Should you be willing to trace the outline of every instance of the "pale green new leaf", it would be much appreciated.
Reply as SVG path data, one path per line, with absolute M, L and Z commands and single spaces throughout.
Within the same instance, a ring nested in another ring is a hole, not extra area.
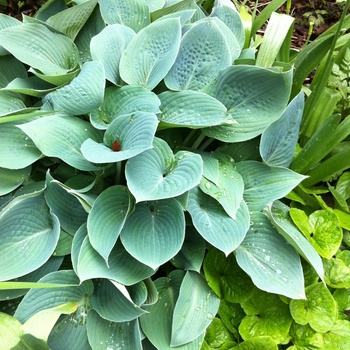
M 170 126 L 197 128 L 207 127 L 211 125 L 230 124 L 235 122 L 227 112 L 226 107 L 216 99 L 203 93 L 195 91 L 186 90 L 181 92 L 168 91 L 161 93 L 159 96 L 161 103 L 160 107 L 161 111 L 160 121 L 161 123 L 160 127 L 162 128 Z
M 200 336 L 211 323 L 219 308 L 220 300 L 209 287 L 203 277 L 199 273 L 188 270 L 181 284 L 178 298 L 174 310 L 172 328 L 171 345 L 175 347 L 188 343 Z
M 79 115 L 88 113 L 98 108 L 102 104 L 105 85 L 105 75 L 102 63 L 98 61 L 85 62 L 78 76 L 73 79 L 70 83 L 48 94 L 44 97 L 43 102 L 48 102 L 54 110 L 59 110 L 72 115 Z
M 306 178 L 305 176 L 298 174 L 287 168 L 270 166 L 256 161 L 243 161 L 236 164 L 236 168 L 238 172 L 242 177 L 244 182 L 244 192 L 243 196 L 248 205 L 249 209 L 253 211 L 259 211 L 263 209 L 265 205 L 275 200 L 283 197 L 287 194 L 302 181 Z
M 115 344 L 124 344 L 125 348 L 136 350 L 142 350 L 141 340 L 141 336 L 138 322 L 137 320 L 125 322 L 111 322 L 99 316 L 99 314 L 94 310 L 90 310 L 87 319 L 87 334 L 89 342 L 92 348 L 102 350 L 109 347 L 113 348 Z
M 91 162 L 96 163 L 112 163 L 131 158 L 151 148 L 154 137 L 158 124 L 158 120 L 155 114 L 146 112 L 136 112 L 122 115 L 114 119 L 108 127 L 104 135 L 103 143 L 99 143 L 91 139 L 87 139 L 81 146 L 81 151 L 84 157 Z M 117 142 L 118 147 L 115 150 L 113 144 Z
M 292 70 L 285 72 L 277 72 L 262 68 L 245 65 L 232 66 L 220 71 L 215 81 L 204 90 L 223 103 L 232 117 L 238 123 L 226 126 L 218 126 L 202 129 L 207 136 L 215 138 L 225 142 L 236 142 L 249 140 L 261 134 L 267 126 L 280 117 L 287 105 L 289 99 L 292 81 Z M 264 103 L 257 103 L 257 101 L 264 101 Z
M 175 61 L 179 49 L 181 36 L 181 25 L 179 19 L 167 19 L 154 22 L 143 29 L 133 38 L 127 47 L 122 56 L 119 69 L 120 75 L 123 80 L 130 85 L 139 85 L 147 88 L 151 91 L 164 78 Z
M 94 249 L 108 262 L 108 257 L 125 223 L 126 218 L 130 211 L 132 202 L 131 195 L 126 186 L 111 186 L 105 190 L 97 197 L 89 214 L 87 222 L 87 226 L 90 242 Z
M 113 0 L 100 0 L 99 3 L 102 16 L 105 22 L 110 25 L 113 24 L 122 24 L 129 27 L 136 32 L 138 32 L 143 28 L 149 25 L 150 21 L 150 11 L 146 1 L 142 0 L 118 0 L 117 2 Z
M 113 24 L 106 27 L 98 34 L 91 39 L 90 45 L 91 59 L 101 61 L 105 69 L 106 79 L 117 85 L 121 85 L 122 83 L 119 72 L 119 64 L 123 52 L 136 33 L 129 27 L 119 24 Z
M 243 240 L 249 227 L 250 217 L 247 205 L 242 201 L 236 213 L 236 220 L 234 220 L 228 215 L 217 201 L 211 197 L 205 194 L 197 187 L 190 191 L 187 209 L 191 216 L 194 226 L 204 239 L 214 246 L 225 253 L 226 256 L 236 249 Z
M 30 23 L 4 29 L 0 33 L 0 46 L 2 46 L 20 61 L 38 70 L 46 75 L 64 75 L 77 66 L 79 62 L 79 56 L 78 51 L 72 40 L 63 35 L 51 32 L 46 26 L 39 24 Z M 32 40 L 27 40 L 29 36 Z
M 272 293 L 280 294 L 295 299 L 301 299 L 305 298 L 303 273 L 300 258 L 292 246 L 286 244 L 284 239 L 273 227 L 265 215 L 254 211 L 251 215 L 251 226 L 244 240 L 236 251 L 236 257 L 239 265 L 252 279 L 254 283 L 259 289 Z
M 181 248 L 184 241 L 185 233 L 185 219 L 182 207 L 176 199 L 170 198 L 159 201 L 149 201 L 136 204 L 135 211 L 127 218 L 120 235 L 122 243 L 127 251 L 136 259 L 144 264 L 153 268 L 154 270 L 169 260 L 177 254 Z
M 59 222 L 57 217 L 50 212 L 42 194 L 29 194 L 14 199 L 0 212 L 0 253 L 1 257 L 0 266 L 0 281 L 9 280 L 24 275 L 37 269 L 49 259 L 55 248 L 59 238 Z
M 203 169 L 202 159 L 199 155 L 188 151 L 180 151 L 173 155 L 172 151 L 167 143 L 161 139 L 155 137 L 152 148 L 128 160 L 125 171 L 127 182 L 129 189 L 136 199 L 137 202 L 152 200 L 164 199 L 178 196 L 184 193 L 198 184 L 202 175 Z
M 199 90 L 208 84 L 212 82 L 217 75 L 218 71 L 229 66 L 232 62 L 230 49 L 224 35 L 214 19 L 206 19 L 196 23 L 192 28 L 185 33 L 181 41 L 180 46 L 179 53 L 174 64 L 167 75 L 164 80 L 168 88 L 172 90 Z M 240 50 L 237 42 L 237 58 Z
M 102 137 L 101 133 L 92 127 L 91 124 L 79 118 L 63 115 L 53 115 L 36 119 L 28 123 L 17 126 L 31 138 L 42 153 L 50 157 L 58 157 L 70 165 L 78 169 L 88 171 L 97 170 L 98 168 L 86 160 L 81 153 L 80 148 L 84 141 L 89 138 L 93 139 L 97 141 L 101 141 Z
M 20 335 L 21 323 L 15 318 L 5 313 L 0 312 L 0 342 L 3 349 L 22 350 L 27 350 L 23 343 L 21 343 Z
M 4 168 L 0 168 L 0 194 L 1 196 L 5 194 L 9 193 L 21 185 L 24 181 L 28 180 L 31 170 L 31 166 L 25 168 L 16 170 L 8 169 Z

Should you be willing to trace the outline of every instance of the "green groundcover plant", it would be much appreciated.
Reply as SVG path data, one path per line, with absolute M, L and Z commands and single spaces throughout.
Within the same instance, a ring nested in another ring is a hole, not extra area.
M 69 8 L 63 0 L 46 2 L 34 18 L 23 16 L 23 23 L 0 14 L 0 257 L 0 341 L 2 349 L 188 349 L 309 349 L 348 349 L 350 324 L 344 311 L 350 309 L 348 284 L 333 284 L 334 292 L 326 287 L 322 257 L 330 259 L 339 249 L 344 229 L 330 211 L 310 214 L 308 226 L 298 228 L 294 223 L 298 208 L 290 208 L 283 199 L 307 177 L 290 169 L 298 140 L 304 108 L 304 94 L 301 90 L 302 78 L 310 67 L 294 71 L 285 49 L 293 18 L 272 12 L 284 2 L 273 1 L 269 10 L 270 22 L 263 42 L 254 34 L 266 18 L 266 11 L 253 23 L 243 6 L 239 13 L 230 1 L 222 0 L 202 4 L 193 0 L 174 1 L 156 0 L 98 0 L 78 1 Z M 349 276 L 350 254 L 345 250 L 337 256 L 338 271 L 333 270 L 334 279 Z M 324 223 L 332 223 L 328 234 L 337 240 L 320 248 L 316 243 Z M 303 67 L 303 56 L 294 65 Z

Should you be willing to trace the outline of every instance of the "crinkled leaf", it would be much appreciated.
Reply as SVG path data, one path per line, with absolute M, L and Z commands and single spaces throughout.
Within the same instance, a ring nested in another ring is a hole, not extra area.
M 206 330 L 205 338 L 205 342 L 209 347 L 211 349 L 215 349 L 219 348 L 222 349 L 226 349 L 226 348 L 227 347 L 222 348 L 222 346 L 226 345 L 228 341 L 231 344 L 234 339 L 233 335 L 229 331 L 224 324 L 221 319 L 215 317 L 212 322 Z M 230 347 L 232 346 L 228 347 L 227 348 L 227 349 L 232 348 Z
M 134 112 L 134 113 L 122 115 L 113 120 L 104 134 L 103 143 L 98 143 L 92 139 L 88 139 L 82 144 L 81 151 L 84 157 L 91 162 L 96 163 L 112 163 L 131 158 L 151 148 L 154 137 L 158 124 L 158 120 L 155 114 L 146 112 Z
M 140 85 L 151 90 L 165 77 L 175 60 L 179 49 L 181 36 L 181 27 L 179 19 L 167 19 L 154 22 L 143 29 L 133 38 L 122 55 L 119 70 L 121 78 L 130 85 Z
M 337 349 L 338 350 L 347 350 L 348 346 L 350 342 L 350 322 L 345 320 L 337 320 L 336 322 L 329 332 L 323 334 L 324 345 L 324 349 L 327 350 Z
M 237 211 L 235 220 L 228 216 L 220 204 L 213 198 L 205 194 L 197 187 L 190 191 L 187 209 L 191 216 L 195 227 L 205 240 L 225 253 L 226 256 L 237 248 L 244 238 L 249 226 L 250 217 L 247 205 L 242 201 Z
M 241 343 L 236 347 L 236 350 L 250 350 L 254 349 L 265 350 L 278 350 L 278 347 L 276 343 L 271 336 L 267 335 L 265 336 L 257 336 L 253 338 L 248 339 Z
M 244 161 L 236 164 L 236 168 L 238 172 L 242 177 L 244 182 L 244 192 L 243 196 L 248 205 L 249 209 L 258 211 L 262 210 L 265 205 L 288 194 L 292 189 L 305 179 L 305 176 L 296 173 L 286 168 L 269 166 L 260 162 L 252 161 Z
M 102 62 L 105 70 L 106 79 L 119 86 L 122 82 L 119 73 L 119 64 L 123 52 L 136 33 L 130 28 L 121 24 L 114 24 L 106 27 L 98 34 L 91 39 L 90 47 L 92 59 Z
M 304 325 L 301 325 L 295 322 L 293 322 L 290 330 L 290 334 L 293 340 L 294 346 L 291 347 L 290 350 L 307 350 L 311 347 L 315 349 L 323 349 L 324 343 L 321 333 L 318 333 L 311 328 L 308 324 Z
M 127 219 L 121 233 L 121 240 L 125 248 L 134 258 L 147 265 L 155 269 L 176 255 L 180 250 L 184 240 L 185 232 L 185 220 L 183 211 L 181 206 L 175 199 L 171 198 L 160 201 L 148 201 L 137 204 L 134 211 Z
M 323 259 L 323 262 L 325 270 L 325 281 L 327 285 L 333 288 L 350 288 L 350 251 L 345 250 L 330 259 Z
M 257 287 L 268 292 L 284 295 L 291 298 L 298 299 L 305 298 L 303 273 L 299 256 L 292 246 L 288 245 L 284 239 L 273 227 L 265 215 L 254 211 L 251 215 L 251 226 L 244 240 L 236 251 L 236 256 L 239 266 L 250 276 Z
M 137 202 L 148 200 L 164 199 L 178 196 L 184 193 L 198 184 L 202 175 L 203 169 L 203 165 L 201 157 L 197 154 L 187 151 L 180 151 L 173 155 L 172 151 L 167 143 L 161 139 L 155 138 L 153 142 L 153 148 L 146 151 L 128 160 L 125 172 L 129 189 L 136 199 Z

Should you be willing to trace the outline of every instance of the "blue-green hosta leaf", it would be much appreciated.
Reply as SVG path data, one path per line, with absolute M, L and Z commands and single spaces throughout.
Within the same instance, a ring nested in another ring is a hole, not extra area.
M 199 337 L 211 323 L 219 308 L 220 300 L 213 292 L 207 284 L 204 278 L 199 273 L 188 270 L 181 284 L 178 298 L 174 310 L 172 328 L 171 345 L 175 347 L 186 344 Z
M 198 184 L 202 175 L 203 169 L 202 159 L 199 155 L 186 151 L 179 151 L 174 155 L 166 142 L 159 138 L 155 138 L 153 144 L 153 148 L 146 151 L 128 160 L 125 172 L 129 189 L 136 199 L 137 202 L 152 200 L 164 199 L 178 196 L 184 193 Z
M 258 67 L 243 65 L 232 66 L 220 71 L 215 82 L 207 87 L 206 92 L 214 97 L 224 104 L 232 117 L 238 123 L 227 126 L 218 126 L 203 129 L 203 132 L 208 136 L 227 142 L 237 142 L 251 139 L 262 133 L 269 124 L 279 118 L 283 112 L 287 104 L 289 99 L 292 81 L 292 70 L 281 73 Z M 258 103 L 258 101 L 264 101 L 264 103 Z
M 232 158 L 228 156 L 224 157 L 219 157 L 219 173 L 218 180 L 215 184 L 203 176 L 200 183 L 200 189 L 205 193 L 217 200 L 222 206 L 226 212 L 232 219 L 236 220 L 236 213 L 241 204 L 243 197 L 244 184 L 241 175 L 237 172 Z
M 293 299 L 301 299 L 305 298 L 303 273 L 299 256 L 292 246 L 287 244 L 283 237 L 275 230 L 265 215 L 258 212 L 253 212 L 251 216 L 251 226 L 244 240 L 236 251 L 236 257 L 239 265 L 252 279 L 254 283 L 258 288 L 271 293 L 281 294 Z
M 304 95 L 301 91 L 290 103 L 280 118 L 268 126 L 262 133 L 260 145 L 260 153 L 262 158 L 268 165 L 289 167 L 292 161 L 298 139 L 300 126 L 304 105 Z
M 85 158 L 91 162 L 96 163 L 112 163 L 131 158 L 151 148 L 154 137 L 158 124 L 158 120 L 155 114 L 147 112 L 135 112 L 119 116 L 113 120 L 107 129 L 104 135 L 103 143 L 99 143 L 91 139 L 86 140 L 81 147 L 81 151 Z
M 25 181 L 29 179 L 29 177 L 31 170 L 31 166 L 21 169 L 13 170 L 15 169 L 0 168 L 0 194 L 1 196 L 5 194 L 9 193 L 18 187 Z
M 16 78 L 20 78 L 24 79 L 27 78 L 27 72 L 25 66 L 18 60 L 14 57 L 10 55 L 6 55 L 4 56 L 0 56 L 0 64 L 2 68 L 0 74 L 0 88 L 3 88 Z
M 45 25 L 30 23 L 8 28 L 0 31 L 0 46 L 2 46 L 20 61 L 38 70 L 46 75 L 64 75 L 77 66 L 79 62 L 79 53 L 72 40 L 63 35 L 51 32 Z M 29 36 L 32 40 L 27 40 Z
M 134 86 L 127 85 L 120 87 L 110 87 L 105 90 L 104 101 L 98 110 L 92 112 L 90 116 L 90 120 L 93 126 L 98 129 L 106 129 L 111 122 L 117 117 L 125 114 L 129 114 L 138 111 L 148 112 L 156 114 L 160 112 L 159 107 L 161 103 L 156 94 L 140 86 Z
M 90 48 L 92 59 L 102 62 L 105 70 L 106 79 L 110 81 L 116 85 L 120 85 L 122 82 L 119 73 L 119 64 L 123 52 L 136 33 L 129 27 L 119 24 L 114 24 L 106 27 L 98 34 L 91 39 Z
M 105 85 L 105 78 L 104 69 L 102 63 L 98 61 L 85 62 L 81 71 L 77 77 L 72 80 L 70 84 L 62 87 L 50 93 L 44 97 L 43 102 L 49 102 L 53 108 L 53 109 L 63 111 L 68 114 L 79 115 L 88 113 L 98 108 L 102 104 Z
M 132 214 L 127 218 L 124 226 L 120 234 L 122 242 L 125 248 L 134 258 L 147 265 L 155 269 L 175 256 L 179 251 L 184 241 L 185 233 L 185 219 L 182 207 L 176 199 L 172 198 L 159 201 L 148 201 L 137 204 Z
M 52 16 L 68 8 L 67 3 L 63 0 L 51 0 L 42 5 L 40 8 L 36 13 L 34 19 L 38 21 L 45 21 Z M 77 3 L 77 1 L 74 2 Z
M 18 26 L 22 24 L 20 21 L 13 17 L 6 15 L 2 13 L 0 15 L 0 30 L 4 29 L 9 27 Z
M 145 0 L 118 0 L 117 2 L 113 0 L 99 0 L 100 9 L 101 13 L 104 20 L 107 24 L 122 24 L 129 27 L 136 32 L 138 32 L 143 28 L 150 24 L 150 13 L 149 8 Z
M 28 72 L 32 73 L 38 78 L 42 80 L 55 86 L 59 86 L 68 84 L 79 74 L 80 70 L 80 66 L 77 66 L 75 69 L 63 75 L 53 75 L 55 74 L 47 75 L 43 74 L 38 70 L 33 68 L 29 68 Z
M 173 126 L 186 126 L 192 128 L 200 128 L 212 125 L 218 125 L 228 123 L 234 123 L 225 106 L 220 102 L 214 98 L 206 94 L 200 92 L 187 90 L 179 92 L 169 91 L 164 92 L 159 95 L 161 102 L 160 108 L 162 113 L 160 119 L 161 124 Z
M 99 314 L 102 317 L 106 320 L 114 322 L 125 322 L 133 320 L 146 312 L 136 304 L 135 304 L 125 286 L 121 285 L 116 282 L 110 281 L 106 279 L 102 279 L 96 284 L 94 292 L 90 299 L 91 305 Z
M 59 238 L 59 222 L 57 217 L 48 210 L 43 194 L 29 194 L 13 199 L 7 206 L 3 208 L 0 214 L 0 253 L 1 257 L 0 268 L 0 280 L 7 280 L 22 276 L 37 269 L 49 259 L 55 248 Z
M 145 0 L 149 7 L 151 13 L 152 12 L 153 12 L 162 8 L 163 8 L 167 0 Z
M 58 217 L 60 224 L 61 228 L 73 236 L 75 233 L 82 224 L 86 222 L 87 217 L 87 213 L 77 199 L 60 186 L 58 182 L 47 172 L 46 177 L 46 189 L 44 193 L 47 204 L 55 215 Z
M 288 243 L 292 245 L 303 258 L 311 264 L 321 279 L 323 280 L 324 270 L 321 258 L 313 247 L 309 242 L 294 225 L 289 214 L 289 207 L 285 205 L 279 201 L 275 201 L 271 204 L 270 204 L 264 208 L 264 212 L 268 217 L 273 225 L 280 234 L 286 239 Z
M 130 193 L 125 186 L 111 186 L 101 193 L 97 198 L 88 217 L 87 226 L 90 242 L 94 249 L 108 262 L 108 257 L 125 223 L 126 218 L 130 211 L 132 202 L 132 198 Z
M 42 117 L 25 124 L 18 125 L 19 128 L 32 139 L 41 152 L 47 156 L 60 158 L 68 164 L 80 170 L 91 171 L 99 168 L 87 161 L 81 153 L 80 148 L 84 141 L 89 138 L 99 141 L 102 139 L 100 131 L 93 128 L 91 124 L 79 118 L 62 115 Z
M 229 216 L 227 214 L 219 203 L 211 197 L 206 195 L 197 187 L 190 191 L 189 199 L 187 209 L 191 216 L 195 227 L 205 240 L 225 253 L 226 256 L 236 249 L 243 240 L 249 227 L 250 217 L 247 205 L 242 201 L 236 213 L 236 220 L 234 220 Z
M 12 114 L 16 112 L 22 111 L 26 109 L 24 102 L 13 94 L 9 92 L 4 91 L 0 91 L 0 117 L 1 117 Z
M 87 336 L 92 349 L 113 349 L 117 343 L 126 348 L 124 349 L 142 350 L 141 339 L 141 333 L 139 327 L 138 321 L 136 320 L 125 322 L 111 322 L 99 316 L 99 314 L 94 310 L 90 310 L 87 317 Z
M 244 182 L 244 197 L 251 211 L 259 211 L 263 209 L 265 205 L 288 194 L 292 189 L 305 179 L 305 177 L 286 168 L 269 166 L 260 162 L 252 161 L 244 161 L 236 164 L 236 169 L 242 177 Z
M 80 4 L 73 6 L 50 17 L 46 22 L 50 26 L 64 34 L 68 37 L 74 41 L 79 32 L 89 18 L 96 6 L 98 0 L 89 0 Z
M 218 71 L 231 65 L 231 52 L 226 40 L 222 32 L 217 25 L 215 20 L 209 19 L 205 19 L 205 21 L 199 21 L 186 32 L 182 38 L 178 55 L 174 64 L 167 75 L 164 80 L 168 88 L 172 90 L 199 90 L 208 84 L 212 82 L 217 75 Z M 237 57 L 240 54 L 238 50 Z
M 120 241 L 117 241 L 109 256 L 108 267 L 105 261 L 91 245 L 88 238 L 86 224 L 84 224 L 75 234 L 72 247 L 72 260 L 74 269 L 79 277 L 81 281 L 88 280 L 94 278 L 107 278 L 118 282 L 125 285 L 132 285 L 153 275 L 155 270 L 141 263 L 135 259 L 125 250 Z
M 213 153 L 203 152 L 197 152 L 201 155 L 203 162 L 203 177 L 204 177 L 210 181 L 217 185 L 219 180 L 219 160 L 215 157 Z
M 132 39 L 121 58 L 119 70 L 121 78 L 130 85 L 140 85 L 151 90 L 164 78 L 175 61 L 177 55 L 179 50 L 181 35 L 181 26 L 179 18 L 174 18 L 154 22 L 143 29 Z
M 149 340 L 157 349 L 168 350 L 175 349 L 171 345 L 171 336 L 173 321 L 173 315 L 176 302 L 178 299 L 182 281 L 184 276 L 184 272 L 180 270 L 175 270 L 170 273 L 168 277 L 163 277 L 156 280 L 155 282 L 159 295 L 158 301 L 154 304 L 147 308 L 148 314 L 145 314 L 140 317 L 140 321 L 142 330 L 146 335 Z M 176 347 L 176 349 L 183 350 L 199 350 L 204 337 L 204 333 L 198 336 L 198 338 L 187 344 Z

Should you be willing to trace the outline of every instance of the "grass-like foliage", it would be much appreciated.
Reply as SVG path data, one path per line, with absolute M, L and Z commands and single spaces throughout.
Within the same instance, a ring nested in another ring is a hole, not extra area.
M 63 0 L 49 0 L 33 18 L 24 16 L 22 22 L 0 14 L 0 301 L 0 349 L 94 349 L 161 350 L 234 349 L 303 349 L 303 345 L 323 349 L 339 349 L 349 338 L 350 323 L 337 311 L 349 308 L 348 297 L 349 279 L 342 284 L 336 271 L 325 276 L 322 258 L 337 264 L 338 268 L 349 269 L 348 250 L 331 260 L 342 242 L 344 225 L 339 224 L 339 212 L 346 214 L 349 177 L 347 172 L 333 191 L 347 194 L 337 211 L 323 209 L 304 212 L 300 206 L 289 207 L 291 199 L 300 204 L 310 193 L 300 183 L 315 184 L 311 168 L 323 158 L 313 157 L 309 144 L 295 157 L 304 108 L 303 78 L 321 61 L 321 57 L 307 61 L 302 54 L 291 56 L 289 51 L 292 17 L 273 13 L 284 1 L 276 0 L 254 21 L 243 6 L 239 12 L 229 0 L 206 1 L 124 0 L 78 1 L 69 8 Z M 262 43 L 256 32 L 266 18 L 271 18 Z M 308 49 L 329 52 L 330 40 Z M 326 120 L 336 129 L 340 118 L 336 116 Z M 332 295 L 323 281 L 335 288 L 343 288 Z M 343 61 L 348 62 L 349 52 L 344 50 Z

